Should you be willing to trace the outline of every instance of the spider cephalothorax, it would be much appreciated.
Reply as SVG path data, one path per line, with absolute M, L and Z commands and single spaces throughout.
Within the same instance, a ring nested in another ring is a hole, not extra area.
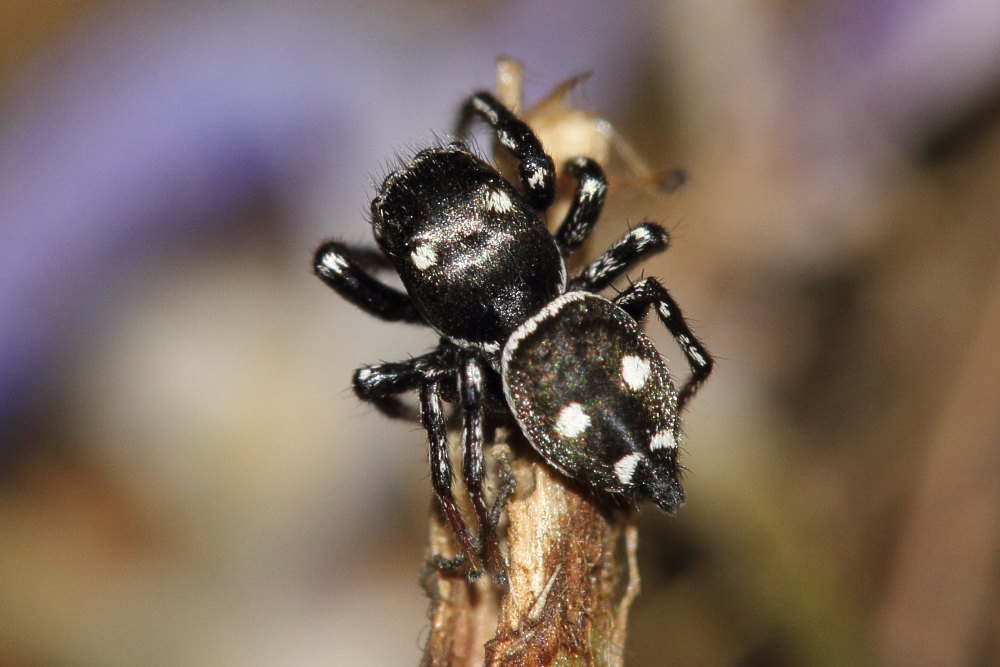
M 712 359 L 688 327 L 668 291 L 654 278 L 643 278 L 609 300 L 597 294 L 638 261 L 666 248 L 669 236 L 661 226 L 649 222 L 638 225 L 576 275 L 569 278 L 564 258 L 584 242 L 599 218 L 608 184 L 598 163 L 584 157 L 568 160 L 565 170 L 578 184 L 567 215 L 553 235 L 538 214 L 552 205 L 556 170 L 531 130 L 488 92 L 470 96 L 461 110 L 460 135 L 474 117 L 485 121 L 518 162 L 520 191 L 460 142 L 422 151 L 384 181 L 371 205 L 373 232 L 383 254 L 399 274 L 405 292 L 384 284 L 367 273 L 345 245 L 331 240 L 319 248 L 314 259 L 316 275 L 345 298 L 380 319 L 427 324 L 442 337 L 435 350 L 403 362 L 368 365 L 355 372 L 354 387 L 359 397 L 394 415 L 404 412 L 396 396 L 411 390 L 419 391 L 421 420 L 428 435 L 433 486 L 474 577 L 483 559 L 502 583 L 507 575 L 496 540 L 495 519 L 484 498 L 483 416 L 486 403 L 505 405 L 532 446 L 556 469 L 595 490 L 627 499 L 647 499 L 672 514 L 685 499 L 678 477 L 679 412 L 711 371 Z M 443 403 L 446 399 L 458 404 L 462 412 L 463 474 L 481 530 L 479 539 L 468 528 L 453 497 Z M 638 325 L 651 307 L 679 344 L 693 372 L 678 392 L 665 362 Z

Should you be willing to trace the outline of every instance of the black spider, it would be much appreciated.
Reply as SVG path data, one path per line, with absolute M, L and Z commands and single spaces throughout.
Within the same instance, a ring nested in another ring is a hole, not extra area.
M 553 236 L 539 215 L 554 201 L 554 165 L 529 127 L 486 91 L 471 95 L 461 109 L 459 137 L 475 117 L 486 122 L 519 163 L 520 191 L 460 142 L 422 151 L 385 180 L 371 204 L 373 232 L 381 250 L 400 276 L 405 292 L 379 282 L 362 268 L 362 258 L 339 242 L 326 242 L 315 254 L 315 273 L 343 297 L 380 319 L 428 324 L 442 337 L 435 350 L 404 362 L 367 365 L 354 372 L 356 395 L 395 417 L 406 412 L 397 395 L 418 389 L 421 421 L 428 434 L 433 487 L 462 550 L 452 565 L 467 560 L 469 580 L 478 576 L 483 560 L 500 584 L 506 581 L 506 569 L 497 542 L 495 522 L 484 496 L 483 433 L 484 406 L 490 402 L 507 406 L 531 444 L 555 469 L 597 490 L 628 499 L 648 498 L 664 511 L 673 513 L 685 499 L 678 477 L 679 412 L 712 370 L 712 358 L 688 327 L 669 292 L 654 278 L 641 279 L 610 300 L 596 295 L 638 261 L 666 248 L 669 236 L 661 226 L 648 222 L 638 225 L 576 275 L 568 278 L 564 259 L 584 242 L 599 218 L 607 185 L 600 165 L 583 156 L 567 162 L 565 170 L 578 183 L 569 211 Z M 480 529 L 479 539 L 468 528 L 453 497 L 443 401 L 458 402 L 462 411 L 463 474 Z M 677 341 L 693 372 L 677 392 L 664 361 L 638 325 L 651 307 Z

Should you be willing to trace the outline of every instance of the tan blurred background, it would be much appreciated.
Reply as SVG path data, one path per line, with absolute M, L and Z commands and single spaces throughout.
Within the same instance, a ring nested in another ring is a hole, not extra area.
M 4 2 L 0 9 L 0 665 L 415 665 L 427 632 L 426 603 L 418 583 L 430 493 L 424 437 L 416 425 L 389 422 L 354 399 L 349 373 L 361 363 L 402 359 L 434 344 L 428 332 L 379 322 L 353 310 L 310 275 L 311 250 L 325 237 L 370 241 L 362 211 L 393 158 L 447 134 L 462 95 L 492 85 L 494 58 L 505 53 L 524 62 L 529 103 L 571 75 L 593 71 L 572 100 L 611 119 L 656 169 L 686 168 L 691 181 L 672 196 L 625 188 L 615 194 L 589 248 L 597 253 L 643 217 L 662 222 L 673 232 L 673 247 L 643 268 L 664 280 L 719 363 L 687 416 L 688 505 L 674 519 L 641 509 L 643 592 L 633 608 L 629 665 L 1000 665 L 1000 6 L 986 0 L 924 2 L 799 0 L 591 2 L 389 2 L 376 9 L 356 2 Z M 676 361 L 666 334 L 650 326 L 655 341 Z

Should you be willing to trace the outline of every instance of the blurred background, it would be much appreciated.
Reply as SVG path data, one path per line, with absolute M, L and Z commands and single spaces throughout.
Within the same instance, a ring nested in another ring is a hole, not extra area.
M 379 322 L 351 308 L 310 274 L 311 252 L 324 237 L 370 243 L 364 212 L 378 182 L 397 158 L 447 135 L 462 97 L 493 84 L 495 58 L 507 54 L 523 62 L 528 104 L 570 76 L 592 71 L 571 99 L 611 120 L 656 169 L 687 168 L 691 181 L 673 195 L 619 187 L 589 247 L 596 254 L 642 218 L 661 222 L 673 232 L 673 247 L 643 269 L 665 281 L 719 364 L 687 415 L 688 504 L 676 518 L 640 511 L 643 590 L 632 611 L 629 665 L 1000 665 L 1000 5 L 991 0 L 798 0 L 584 2 L 346 1 L 144 2 L 21 0 L 0 4 L 0 665 L 415 665 L 427 634 L 427 602 L 418 584 L 430 497 L 424 435 L 415 424 L 388 421 L 353 398 L 348 378 L 359 364 L 407 358 L 435 344 L 427 330 Z M 679 355 L 655 325 L 650 332 L 675 363 Z

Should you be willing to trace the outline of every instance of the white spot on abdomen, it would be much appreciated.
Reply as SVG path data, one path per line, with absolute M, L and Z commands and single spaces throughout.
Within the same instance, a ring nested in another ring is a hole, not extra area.
M 665 449 L 673 449 L 677 447 L 677 443 L 673 432 L 669 429 L 664 429 L 653 436 L 650 442 L 650 450 Z
M 423 271 L 434 265 L 437 261 L 437 256 L 434 250 L 428 245 L 424 244 L 420 244 L 411 253 L 411 260 L 417 269 Z
M 622 376 L 625 383 L 628 387 L 634 390 L 638 390 L 643 387 L 648 377 L 650 370 L 650 363 L 646 360 L 636 356 L 630 355 L 625 355 L 622 360 Z
M 589 427 L 591 420 L 584 410 L 580 403 L 574 402 L 563 407 L 558 416 L 555 428 L 558 433 L 564 437 L 569 438 L 574 438 L 580 435 Z
M 617 477 L 622 484 L 626 485 L 630 485 L 636 469 L 643 456 L 639 453 L 634 452 L 621 457 L 614 465 L 614 471 Z

